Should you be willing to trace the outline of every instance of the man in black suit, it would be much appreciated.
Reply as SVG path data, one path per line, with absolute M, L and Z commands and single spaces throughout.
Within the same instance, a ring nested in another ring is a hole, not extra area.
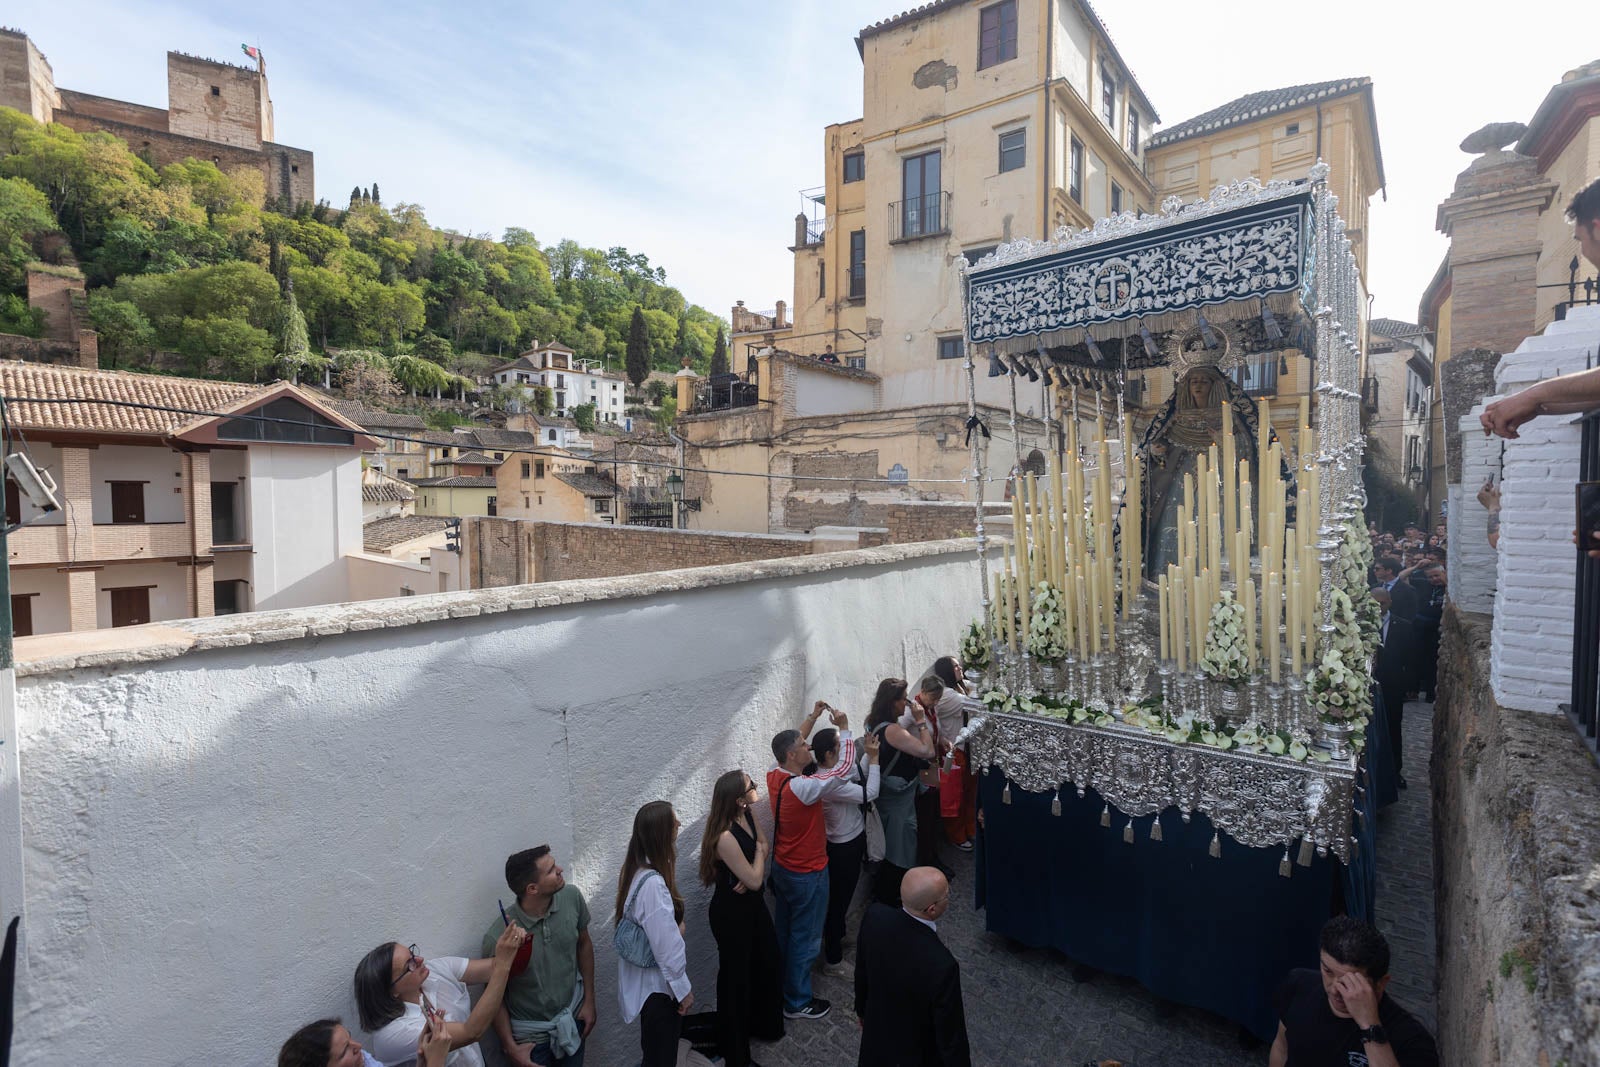
M 1380 556 L 1374 561 L 1373 570 L 1377 584 L 1390 592 L 1392 599 L 1392 610 L 1396 618 L 1408 622 L 1414 618 L 1419 604 L 1419 598 L 1417 593 L 1408 582 L 1400 580 L 1402 565 L 1399 559 L 1391 556 Z
M 937 921 L 949 906 L 949 885 L 944 875 L 933 867 L 917 867 L 907 871 L 902 880 L 900 910 L 878 902 L 871 904 L 859 929 L 855 973 L 855 1009 L 862 1034 L 857 1067 L 970 1067 L 971 1061 L 965 1024 L 958 963 L 937 935 Z
M 1373 675 L 1384 700 L 1390 742 L 1399 788 L 1406 788 L 1406 781 L 1402 773 L 1402 727 L 1404 702 L 1411 675 L 1415 646 L 1415 631 L 1409 620 L 1399 618 L 1392 610 L 1391 592 L 1378 585 L 1370 591 L 1382 610 L 1380 626 L 1380 643 L 1375 656 Z

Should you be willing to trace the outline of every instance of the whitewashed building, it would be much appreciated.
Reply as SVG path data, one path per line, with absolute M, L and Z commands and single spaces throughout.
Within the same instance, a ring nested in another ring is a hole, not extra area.
M 542 346 L 537 344 L 515 360 L 493 371 L 493 380 L 498 385 L 522 390 L 527 396 L 518 408 L 533 410 L 532 390 L 540 385 L 551 389 L 554 400 L 554 415 L 568 417 L 575 408 L 584 404 L 595 404 L 597 422 L 619 423 L 624 419 L 625 398 L 625 380 L 622 375 L 606 371 L 594 360 L 576 358 L 574 350 L 552 343 Z

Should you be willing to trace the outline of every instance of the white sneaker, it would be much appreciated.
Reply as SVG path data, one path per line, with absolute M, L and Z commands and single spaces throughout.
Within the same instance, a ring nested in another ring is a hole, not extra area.
M 838 963 L 832 964 L 823 963 L 817 970 L 824 976 L 846 980 L 853 980 L 854 974 L 853 966 L 847 961 L 842 960 Z

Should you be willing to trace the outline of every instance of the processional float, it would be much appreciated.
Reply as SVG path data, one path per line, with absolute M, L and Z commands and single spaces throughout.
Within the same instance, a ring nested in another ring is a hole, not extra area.
M 984 526 L 985 434 L 971 434 L 981 608 L 963 643 L 963 660 L 978 669 L 986 712 L 967 729 L 972 766 L 1000 772 L 1029 792 L 1093 789 L 1127 816 L 1203 812 L 1221 832 L 1250 847 L 1283 847 L 1280 874 L 1290 875 L 1290 849 L 1308 866 L 1313 850 L 1350 862 L 1358 762 L 1371 705 L 1371 658 L 1378 641 L 1378 610 L 1365 581 L 1372 554 L 1362 510 L 1358 324 L 1361 298 L 1356 264 L 1321 162 L 1303 182 L 1236 182 L 1193 204 L 1171 197 L 1156 215 L 1104 218 L 1091 229 L 1005 244 L 964 272 L 969 415 L 977 420 L 975 354 L 991 376 L 1010 375 L 1013 443 L 1019 378 L 1040 389 L 1051 442 L 1045 472 L 1024 472 L 1020 444 L 1012 480 L 1012 531 L 995 560 Z M 1287 441 L 1274 430 L 1268 385 L 1292 347 L 1309 357 L 1315 402 L 1301 396 Z M 1127 401 L 1131 371 L 1172 372 L 1173 394 L 1133 447 Z M 1064 410 L 1059 432 L 1049 413 Z

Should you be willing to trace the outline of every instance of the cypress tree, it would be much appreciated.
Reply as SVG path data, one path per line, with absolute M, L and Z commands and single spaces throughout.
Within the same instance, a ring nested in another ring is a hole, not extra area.
M 375 205 L 381 205 L 381 202 L 378 184 L 375 181 L 371 187 L 371 202 Z
M 357 186 L 352 189 L 350 200 L 351 206 L 361 201 L 361 188 Z
M 711 358 L 710 375 L 724 374 L 729 372 L 728 349 L 727 339 L 723 328 L 719 325 L 713 353 Z
M 650 368 L 650 346 L 647 326 L 640 306 L 636 305 L 632 315 L 626 349 L 625 368 L 627 376 L 636 388 L 640 387 L 649 374 Z

